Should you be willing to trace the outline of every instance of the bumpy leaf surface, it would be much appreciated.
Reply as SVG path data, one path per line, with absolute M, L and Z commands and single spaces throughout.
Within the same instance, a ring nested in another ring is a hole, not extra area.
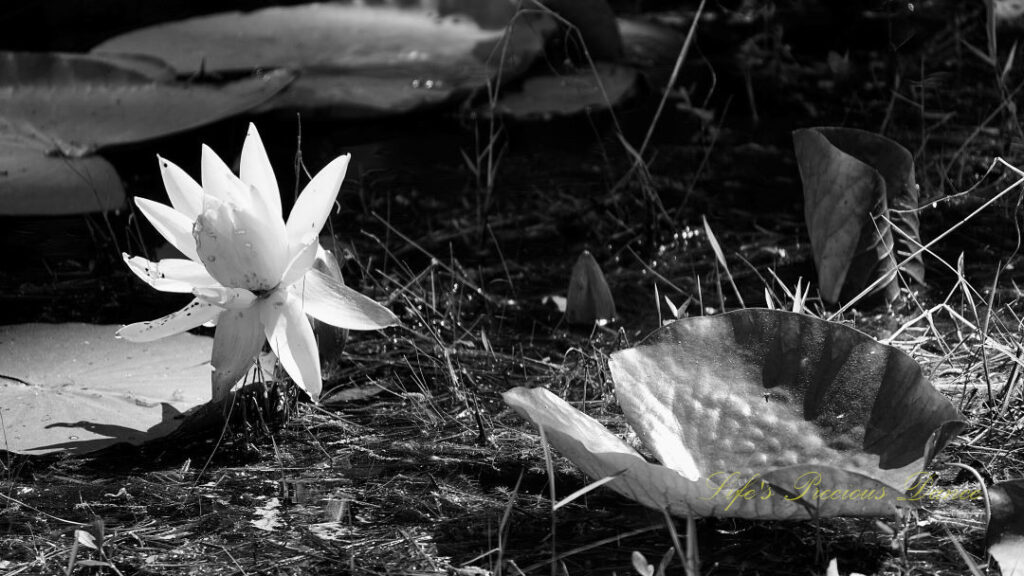
M 552 445 L 594 478 L 618 475 L 608 486 L 652 508 L 668 508 L 675 514 L 791 519 L 843 515 L 888 515 L 894 506 L 919 504 L 909 490 L 933 455 L 963 426 L 954 407 L 926 381 L 916 363 L 901 351 L 881 344 L 855 329 L 796 313 L 767 310 L 744 310 L 716 316 L 682 319 L 659 330 L 643 345 L 614 353 L 609 363 L 619 403 L 629 424 L 660 464 L 650 463 L 595 421 L 543 389 L 514 389 L 504 396 L 511 406 L 545 430 Z

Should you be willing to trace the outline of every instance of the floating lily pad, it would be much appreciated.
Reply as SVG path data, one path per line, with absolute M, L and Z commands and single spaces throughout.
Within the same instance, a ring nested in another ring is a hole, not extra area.
M 72 54 L 0 52 L 0 122 L 5 123 L 5 129 L 47 144 L 49 153 L 81 158 L 105 146 L 143 141 L 183 131 L 241 113 L 263 103 L 286 86 L 293 79 L 289 72 L 275 71 L 260 76 L 219 85 L 162 82 L 152 77 L 162 68 L 147 56 L 87 57 Z
M 94 48 L 93 53 L 145 54 L 164 60 L 182 75 L 247 71 L 270 68 L 286 68 L 301 72 L 298 82 L 263 109 L 329 109 L 333 114 L 352 115 L 397 113 L 441 102 L 483 87 L 500 73 L 503 80 L 519 74 L 542 52 L 544 36 L 553 29 L 550 19 L 533 14 L 517 18 L 506 49 L 503 45 L 504 26 L 515 14 L 514 4 L 503 0 L 446 2 L 446 16 L 421 7 L 399 8 L 393 6 L 323 3 L 268 8 L 251 12 L 226 12 L 153 26 L 115 37 Z M 492 29 L 481 26 L 474 18 L 501 23 Z M 470 16 L 457 16 L 464 11 Z
M 8 134 L 0 134 L 0 215 L 9 216 L 75 214 L 116 210 L 125 205 L 125 193 L 121 181 L 112 165 L 99 156 L 72 158 L 47 154 L 45 143 Z
M 989 489 L 991 516 L 987 532 L 987 541 L 989 552 L 999 565 L 1003 576 L 1024 576 L 1024 480 L 1014 480 L 997 483 Z
M 679 320 L 657 331 L 644 345 L 614 353 L 609 363 L 619 403 L 629 424 L 661 464 L 652 464 L 601 425 L 545 390 L 517 388 L 505 394 L 506 403 L 544 429 L 551 444 L 593 478 L 616 476 L 607 486 L 647 506 L 679 514 L 791 519 L 844 515 L 890 515 L 894 506 L 918 504 L 903 498 L 927 463 L 963 425 L 955 408 L 929 384 L 912 358 L 851 328 L 796 313 L 767 310 L 744 310 L 721 315 Z
M 166 436 L 176 430 L 185 421 L 185 414 L 211 400 L 210 359 L 213 339 L 185 333 L 153 343 L 132 343 L 114 338 L 118 326 L 76 324 L 29 324 L 0 326 L 0 409 L 3 425 L 0 449 L 27 454 L 42 454 L 58 451 L 83 454 L 124 442 L 136 445 Z
M 915 179 L 913 157 L 904 147 L 882 136 L 861 130 L 842 128 L 812 128 L 795 131 L 793 136 L 804 192 L 806 218 L 822 296 L 828 302 L 848 301 L 881 278 L 871 292 L 882 292 L 888 300 L 894 299 L 899 289 L 895 272 L 896 266 L 919 248 L 920 238 L 917 212 L 919 192 Z M 919 254 L 901 267 L 908 279 L 920 284 L 924 283 L 924 263 Z M 904 233 L 892 231 L 889 221 Z
M 630 68 L 600 61 L 592 68 L 587 67 L 571 73 L 534 76 L 526 79 L 520 89 L 501 93 L 494 109 L 496 115 L 513 117 L 522 120 L 544 120 L 559 116 L 567 116 L 587 111 L 609 109 L 633 94 L 639 73 Z M 477 111 L 485 117 L 491 113 L 489 106 L 481 106 Z

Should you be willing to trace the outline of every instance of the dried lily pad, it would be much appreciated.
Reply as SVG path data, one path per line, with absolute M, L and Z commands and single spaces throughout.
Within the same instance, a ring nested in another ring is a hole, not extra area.
M 515 389 L 505 394 L 506 403 L 544 429 L 552 445 L 593 477 L 617 476 L 608 486 L 652 508 L 667 508 L 675 514 L 792 519 L 844 515 L 889 515 L 894 506 L 917 504 L 901 499 L 928 462 L 963 425 L 955 408 L 927 382 L 917 364 L 903 352 L 881 344 L 855 329 L 796 313 L 767 310 L 744 310 L 716 316 L 682 319 L 659 330 L 644 345 L 614 353 L 609 363 L 621 409 L 635 432 L 661 464 L 652 464 L 596 422 L 543 389 Z
M 379 5 L 320 3 L 262 9 L 251 12 L 226 12 L 147 27 L 108 40 L 93 49 L 94 53 L 128 53 L 152 55 L 167 62 L 182 75 L 247 71 L 269 68 L 287 68 L 300 72 L 299 80 L 263 109 L 328 109 L 335 115 L 367 115 L 405 112 L 421 106 L 435 104 L 480 88 L 500 73 L 503 81 L 525 70 L 543 48 L 544 37 L 554 29 L 549 18 L 534 14 L 517 18 L 506 48 L 502 43 L 505 27 L 515 12 L 514 4 L 501 0 L 466 0 L 444 3 L 444 16 L 423 7 L 407 8 Z M 486 29 L 477 20 L 500 25 Z
M 162 82 L 153 77 L 161 67 L 145 56 L 100 57 L 55 53 L 0 52 L 0 119 L 6 130 L 47 144 L 48 152 L 70 157 L 84 157 L 105 146 L 143 141 L 183 131 L 241 113 L 262 103 L 284 88 L 293 79 L 289 72 L 276 71 L 260 76 L 216 86 L 212 85 Z
M 493 112 L 500 116 L 507 116 L 522 120 L 550 119 L 554 117 L 572 115 L 591 110 L 601 110 L 613 107 L 633 94 L 639 74 L 632 68 L 598 61 L 593 68 L 583 68 L 575 72 L 558 75 L 540 75 L 526 79 L 519 90 L 501 93 Z M 484 116 L 491 114 L 489 107 L 483 105 L 477 111 Z
M 118 326 L 74 324 L 28 324 L 0 326 L 0 411 L 3 427 L 0 437 L 0 449 L 27 454 L 43 454 L 61 450 L 75 455 L 91 452 L 122 442 L 136 445 L 171 434 L 184 422 L 186 413 L 211 400 L 210 359 L 213 339 L 185 333 L 153 343 L 132 343 L 114 338 Z
M 38 141 L 4 133 L 0 128 L 0 215 L 9 216 L 75 214 L 116 210 L 125 205 L 125 193 L 121 181 L 112 165 L 99 156 L 71 158 L 46 154 L 46 144 Z
M 848 301 L 878 279 L 883 279 L 871 292 L 883 292 L 888 300 L 894 299 L 898 292 L 896 265 L 918 249 L 920 241 L 919 224 L 917 214 L 919 191 L 914 174 L 913 156 L 904 147 L 880 135 L 850 128 L 811 128 L 793 132 L 796 155 L 803 184 L 806 218 L 822 297 L 829 302 Z M 912 281 L 924 284 L 924 265 L 919 254 L 900 268 Z M 893 231 L 886 219 L 901 230 L 903 234 Z
M 999 565 L 1003 576 L 1024 576 L 1024 480 L 1014 480 L 997 483 L 989 489 L 991 516 L 987 532 L 987 541 L 989 552 Z

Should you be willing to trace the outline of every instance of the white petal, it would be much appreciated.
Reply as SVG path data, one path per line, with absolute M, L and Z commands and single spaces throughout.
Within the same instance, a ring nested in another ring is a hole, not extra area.
M 399 324 L 399 320 L 389 309 L 317 270 L 312 269 L 298 282 L 290 288 L 294 298 L 300 302 L 304 312 L 323 322 L 339 327 L 357 330 L 370 330 L 379 329 Z
M 335 159 L 320 171 L 306 186 L 296 201 L 287 221 L 287 232 L 292 255 L 297 254 L 297 249 L 317 239 L 334 205 L 339 190 L 346 173 L 350 158 L 349 153 Z
M 203 302 L 215 305 L 228 310 L 240 310 L 252 307 L 257 299 L 256 295 L 248 290 L 240 288 L 234 288 L 219 286 L 214 286 L 210 287 L 201 287 L 195 288 L 192 292 L 197 299 Z
M 123 257 L 130 270 L 149 285 L 160 291 L 176 293 L 188 293 L 198 286 L 211 286 L 217 283 L 202 265 L 191 260 L 179 259 L 164 259 L 157 262 L 153 262 L 139 256 L 131 257 L 123 252 Z
M 116 336 L 134 342 L 148 342 L 183 332 L 197 327 L 214 318 L 223 310 L 216 306 L 202 302 L 198 300 L 193 300 L 181 310 L 153 321 L 141 322 L 125 326 L 116 332 Z
M 240 206 L 248 203 L 249 197 L 247 188 L 214 151 L 204 144 L 202 148 L 201 169 L 202 188 L 205 193 L 223 202 L 232 202 Z
M 196 181 L 178 166 L 158 155 L 158 162 L 160 166 L 162 179 L 172 205 L 175 209 L 194 221 L 202 209 L 203 199 L 203 189 Z
M 211 362 L 214 369 L 212 377 L 213 401 L 221 400 L 241 378 L 251 369 L 266 339 L 264 328 L 260 320 L 259 310 L 254 308 L 242 310 L 226 310 L 220 315 L 215 335 Z
M 243 145 L 240 162 L 240 178 L 247 185 L 257 189 L 267 207 L 272 218 L 283 219 L 279 187 L 263 143 L 255 126 L 250 122 L 246 139 Z
M 282 277 L 281 286 L 287 287 L 302 278 L 312 267 L 315 261 L 317 255 L 322 249 L 317 241 L 303 245 L 288 264 Z
M 322 385 L 317 343 L 309 321 L 294 298 L 290 298 L 285 294 L 277 293 L 261 303 L 261 319 L 265 328 L 268 341 L 288 374 L 297 385 L 308 393 L 315 403 L 318 399 Z
M 195 241 L 199 255 L 210 274 L 224 286 L 259 291 L 269 290 L 279 284 L 287 265 L 288 251 L 282 226 L 278 220 L 278 235 L 273 224 L 262 221 L 254 214 L 231 203 L 215 202 L 216 208 L 207 209 L 199 216 L 194 229 Z
M 157 231 L 185 256 L 198 263 L 199 259 L 196 249 L 196 244 L 192 234 L 193 220 L 182 213 L 168 206 L 143 198 L 135 197 L 136 205 Z

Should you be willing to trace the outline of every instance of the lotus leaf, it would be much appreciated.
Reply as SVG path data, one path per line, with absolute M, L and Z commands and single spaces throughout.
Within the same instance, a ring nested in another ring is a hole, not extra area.
M 919 504 L 912 490 L 925 466 L 963 425 L 956 410 L 924 377 L 911 357 L 852 328 L 797 313 L 748 309 L 715 316 L 681 319 L 658 330 L 642 345 L 613 353 L 609 365 L 619 403 L 628 422 L 659 463 L 652 463 L 593 419 L 546 390 L 517 388 L 505 393 L 505 402 L 544 430 L 551 444 L 593 478 L 616 476 L 607 486 L 645 505 L 683 515 L 792 519 L 846 515 L 860 516 L 889 515 L 895 507 Z

